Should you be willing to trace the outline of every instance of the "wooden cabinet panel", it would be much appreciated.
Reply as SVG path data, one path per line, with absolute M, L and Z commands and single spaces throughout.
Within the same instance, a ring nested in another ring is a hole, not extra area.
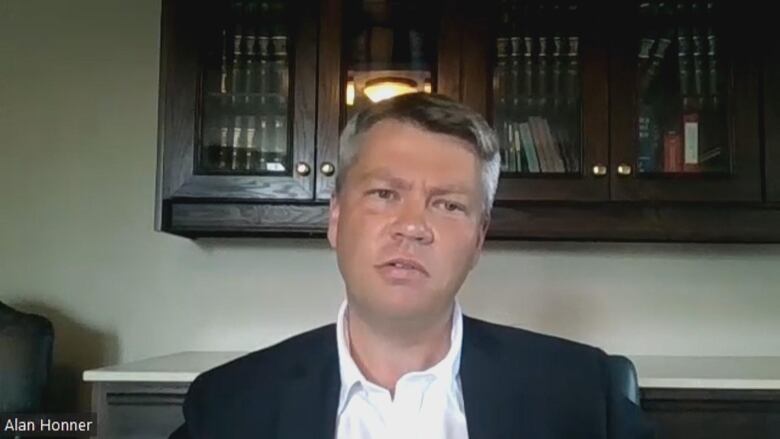
M 642 405 L 644 410 L 657 426 L 657 437 L 667 439 L 772 439 L 780 437 L 780 391 L 756 390 L 686 390 L 664 389 L 642 389 Z

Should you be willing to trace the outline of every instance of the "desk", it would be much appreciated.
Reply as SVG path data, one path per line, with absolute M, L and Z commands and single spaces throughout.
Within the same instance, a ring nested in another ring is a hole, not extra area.
M 697 357 L 629 356 L 637 368 L 643 408 L 659 427 L 659 439 L 780 439 L 780 357 Z M 245 352 L 183 352 L 134 362 L 85 371 L 82 378 L 93 385 L 93 408 L 98 414 L 99 438 L 124 439 L 131 438 L 162 439 L 183 422 L 181 407 L 189 385 L 198 374 L 241 356 Z

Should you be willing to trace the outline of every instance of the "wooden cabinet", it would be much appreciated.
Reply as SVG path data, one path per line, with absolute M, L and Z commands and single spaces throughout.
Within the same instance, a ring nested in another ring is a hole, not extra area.
M 771 390 L 724 390 L 643 388 L 641 403 L 643 410 L 655 427 L 658 439 L 773 439 L 780 435 L 780 392 Z M 93 408 L 98 418 L 98 438 L 124 439 L 129 438 L 165 439 L 184 422 L 182 406 L 190 383 L 136 382 L 93 382 Z
M 232 0 L 200 2 L 165 0 L 162 32 L 157 229 L 186 236 L 322 235 L 326 226 L 328 203 L 337 176 L 339 132 L 349 112 L 345 95 L 356 65 L 379 64 L 361 59 L 359 43 L 379 53 L 386 44 L 361 40 L 361 26 L 389 32 L 400 21 L 406 40 L 425 37 L 423 64 L 430 73 L 431 89 L 460 100 L 485 114 L 502 141 L 502 170 L 489 237 L 496 239 L 544 239 L 725 242 L 780 242 L 780 130 L 780 90 L 777 48 L 767 49 L 754 34 L 735 25 L 762 13 L 761 8 L 747 9 L 734 0 L 628 1 L 448 0 L 431 9 L 411 2 L 358 2 L 351 0 Z M 394 59 L 382 66 L 389 69 L 415 64 Z M 280 64 L 287 81 L 273 80 Z M 370 14 L 356 9 L 375 8 Z
M 125 439 L 134 438 L 157 439 L 167 439 L 174 430 L 184 423 L 182 408 L 190 382 L 145 382 L 96 382 L 92 384 L 92 410 L 97 413 L 98 423 L 97 439 Z
M 780 392 L 771 390 L 678 389 L 642 389 L 642 408 L 656 426 L 656 437 L 666 439 L 766 439 L 780 437 Z
M 504 164 L 490 236 L 503 239 L 548 239 L 723 242 L 778 242 L 779 213 L 772 205 L 772 187 L 780 171 L 773 163 L 772 127 L 780 120 L 770 96 L 776 54 L 765 56 L 764 39 L 744 27 L 763 12 L 729 0 L 643 1 L 583 1 L 498 0 L 485 2 L 463 2 L 473 25 L 464 27 L 464 58 L 480 65 L 462 68 L 464 88 L 462 99 L 489 118 L 502 142 Z M 764 121 L 761 120 L 762 63 L 765 59 L 770 63 L 764 71 Z
M 611 77 L 611 162 L 615 168 L 611 199 L 625 201 L 735 202 L 762 202 L 762 189 L 759 132 L 759 53 L 753 41 L 733 25 L 735 2 L 709 0 L 698 2 L 624 2 L 622 15 L 630 18 L 617 25 L 619 33 L 630 38 L 612 38 Z M 633 170 L 629 175 L 621 175 L 620 167 Z M 670 159 L 669 150 L 676 152 L 678 160 Z M 654 5 L 661 5 L 654 11 L 646 11 Z
M 467 37 L 481 42 L 468 57 L 483 61 L 483 69 L 464 69 L 464 82 L 473 86 L 463 100 L 486 113 L 499 134 L 509 163 L 499 189 L 498 200 L 609 201 L 761 201 L 761 170 L 758 117 L 758 73 L 757 52 L 743 34 L 729 29 L 730 3 L 710 1 L 553 2 L 528 0 L 472 4 L 472 13 L 483 22 Z
M 599 27 L 585 25 L 604 15 L 604 4 L 599 2 L 489 1 L 485 2 L 469 2 L 463 6 L 471 24 L 465 27 L 463 57 L 472 66 L 463 68 L 463 101 L 483 113 L 495 128 L 502 146 L 502 176 L 496 197 L 497 201 L 605 201 L 609 199 L 609 124 L 608 55 L 605 41 Z M 594 166 L 599 166 L 600 172 L 590 172 Z
M 299 213 L 287 208 L 268 217 L 263 210 L 255 211 L 258 202 L 312 201 L 315 188 L 315 150 L 319 5 L 315 0 L 304 0 L 289 2 L 248 0 L 194 2 L 167 0 L 163 7 L 161 56 L 158 201 L 158 228 L 176 233 L 206 234 L 241 230 L 245 224 L 262 218 L 269 228 L 295 227 L 318 215 L 311 212 Z
M 641 394 L 641 406 L 646 416 L 655 424 L 658 439 L 776 439 L 780 434 L 780 358 L 771 356 L 737 357 L 630 356 L 637 370 Z M 247 352 L 182 352 L 174 354 L 86 371 L 83 378 L 92 384 L 92 411 L 97 413 L 99 438 L 165 438 L 184 421 L 181 408 L 190 384 L 199 374 L 242 356 Z

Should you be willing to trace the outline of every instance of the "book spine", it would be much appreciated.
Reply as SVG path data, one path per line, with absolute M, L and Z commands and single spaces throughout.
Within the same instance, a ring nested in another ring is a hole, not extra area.
M 545 141 L 544 131 L 539 117 L 532 116 L 528 118 L 536 149 L 540 162 L 541 172 L 555 172 L 555 167 L 548 148 Z
M 513 123 L 510 128 L 512 133 L 512 158 L 514 167 L 517 172 L 523 172 L 524 169 L 522 165 L 522 154 L 521 141 L 519 137 L 519 133 L 517 129 L 517 124 Z
M 696 113 L 689 113 L 684 115 L 684 171 L 689 172 L 694 172 L 698 171 L 699 159 L 699 115 Z
M 562 173 L 565 172 L 565 167 L 562 156 L 560 147 L 555 140 L 547 119 L 543 118 L 540 120 L 542 128 L 542 133 L 545 139 L 545 144 L 549 155 L 552 161 L 554 172 L 558 172 Z
M 501 158 L 502 162 L 501 167 L 502 171 L 507 172 L 516 172 L 517 170 L 514 166 L 514 162 L 512 159 L 512 147 L 513 137 L 511 128 L 512 122 L 505 122 L 503 125 L 502 142 L 501 153 L 502 157 Z
M 536 146 L 534 142 L 529 122 L 523 122 L 518 125 L 518 127 L 524 151 L 528 161 L 529 172 L 538 173 L 541 171 L 539 159 L 536 152 Z
M 683 168 L 683 160 L 682 141 L 678 132 L 676 131 L 668 131 L 664 136 L 664 172 L 682 172 Z
M 658 132 L 653 116 L 651 106 L 642 104 L 640 107 L 638 120 L 639 124 L 638 129 L 639 144 L 638 169 L 639 173 L 654 172 L 657 170 L 657 161 L 656 157 L 659 139 Z

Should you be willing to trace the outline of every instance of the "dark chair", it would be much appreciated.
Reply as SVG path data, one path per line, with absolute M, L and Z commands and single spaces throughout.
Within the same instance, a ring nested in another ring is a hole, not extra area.
M 39 412 L 42 408 L 43 395 L 48 379 L 51 366 L 54 335 L 51 322 L 42 316 L 20 312 L 0 302 L 0 413 L 26 413 Z
M 640 404 L 640 393 L 636 370 L 634 365 L 631 360 L 624 356 L 616 355 L 610 355 L 608 359 L 608 364 L 611 382 L 613 386 L 619 389 L 629 400 L 638 405 Z

